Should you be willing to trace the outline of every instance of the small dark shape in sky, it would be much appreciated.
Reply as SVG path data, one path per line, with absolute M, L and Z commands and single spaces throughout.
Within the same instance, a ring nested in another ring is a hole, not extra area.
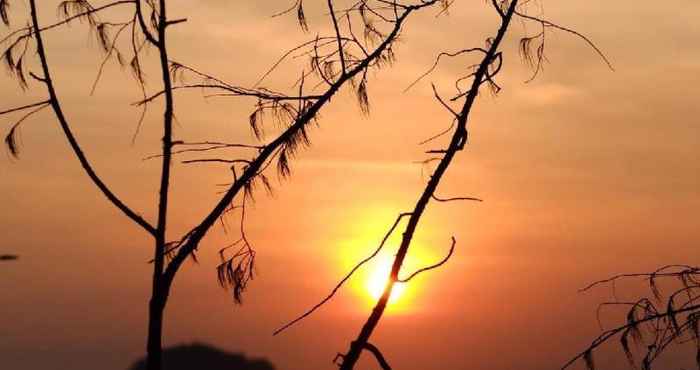
M 16 260 L 20 257 L 16 255 L 0 255 L 0 261 L 11 261 Z
M 262 359 L 248 358 L 241 354 L 227 352 L 205 344 L 193 343 L 194 344 L 180 345 L 164 349 L 163 356 L 163 370 L 191 370 L 195 369 L 208 370 L 275 370 L 274 366 L 267 359 Z M 131 370 L 146 370 L 146 365 L 145 359 L 140 359 L 128 369 Z

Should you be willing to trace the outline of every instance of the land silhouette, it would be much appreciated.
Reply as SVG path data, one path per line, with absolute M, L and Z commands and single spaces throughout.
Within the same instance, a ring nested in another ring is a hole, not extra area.
M 249 358 L 242 354 L 236 353 L 230 353 L 207 344 L 199 343 L 190 343 L 163 349 L 163 370 L 181 370 L 190 369 L 213 370 L 276 370 L 271 362 L 265 359 L 255 358 Z M 143 370 L 147 369 L 147 363 L 145 358 L 141 358 L 128 368 L 131 370 Z

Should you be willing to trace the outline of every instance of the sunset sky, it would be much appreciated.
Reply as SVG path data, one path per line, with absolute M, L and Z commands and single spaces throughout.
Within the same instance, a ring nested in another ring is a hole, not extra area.
M 474 196 L 485 202 L 431 204 L 415 237 L 406 272 L 440 260 L 449 250 L 451 235 L 457 239 L 455 254 L 444 267 L 417 277 L 396 296 L 373 338 L 395 369 L 533 370 L 558 368 L 600 333 L 595 317 L 597 304 L 612 298 L 609 288 L 577 293 L 587 283 L 618 273 L 649 271 L 670 263 L 698 264 L 700 189 L 700 2 L 688 0 L 649 1 L 539 0 L 531 11 L 587 35 L 607 55 L 615 69 L 614 73 L 583 41 L 565 33 L 548 33 L 545 70 L 534 80 L 517 53 L 518 39 L 537 27 L 516 22 L 504 42 L 505 65 L 498 81 L 504 90 L 496 97 L 482 93 L 470 119 L 470 142 L 451 167 L 437 194 L 444 196 Z M 448 62 L 407 92 L 403 90 L 432 65 L 437 53 L 482 45 L 496 31 L 498 19 L 487 1 L 456 0 L 448 15 L 435 18 L 438 8 L 424 11 L 408 21 L 396 49 L 397 63 L 369 76 L 370 115 L 363 115 L 351 91 L 343 89 L 321 113 L 318 127 L 311 129 L 312 146 L 293 159 L 291 178 L 274 182 L 272 197 L 260 188 L 246 218 L 247 234 L 257 251 L 257 273 L 240 306 L 216 282 L 217 251 L 237 237 L 237 217 L 230 217 L 228 234 L 217 225 L 198 249 L 199 264 L 188 262 L 177 277 L 166 312 L 164 342 L 169 345 L 198 341 L 272 361 L 279 370 L 331 369 L 336 353 L 346 351 L 370 312 L 383 274 L 399 242 L 398 236 L 323 309 L 283 334 L 272 336 L 274 330 L 318 302 L 354 264 L 372 252 L 399 213 L 411 210 L 428 176 L 417 162 L 426 158 L 421 141 L 449 126 L 450 118 L 433 98 L 430 82 L 447 92 L 470 64 L 468 58 Z M 0 364 L 3 369 L 124 370 L 144 353 L 153 241 L 105 200 L 80 168 L 52 112 L 48 108 L 22 126 L 20 160 L 0 154 L 0 254 L 19 254 L 18 262 L 0 262 Z M 143 159 L 160 151 L 162 109 L 154 103 L 132 146 L 139 110 L 130 105 L 142 96 L 128 73 L 111 61 L 93 97 L 89 92 L 101 58 L 85 26 L 77 23 L 44 36 L 57 88 L 74 131 L 98 172 L 125 201 L 151 221 L 155 219 L 160 161 Z M 294 16 L 270 17 L 291 5 L 288 0 L 170 0 L 169 16 L 189 20 L 172 28 L 169 38 L 171 58 L 242 86 L 252 86 L 286 49 L 330 31 L 323 0 L 306 0 L 310 32 L 301 31 Z M 176 94 L 176 139 L 255 142 L 247 122 L 255 100 L 244 98 L 203 98 L 199 90 Z M 170 235 L 174 240 L 198 223 L 213 205 L 231 176 L 226 166 L 179 164 L 175 163 Z M 6 73 L 0 77 L 0 110 L 41 100 L 45 92 L 37 83 L 24 93 Z M 283 64 L 264 85 L 289 93 L 305 60 Z M 613 369 L 625 366 L 623 353 L 613 345 L 599 356 L 599 364 Z M 160 89 L 154 49 L 148 55 L 148 89 Z M 24 25 L 28 13 L 24 1 L 11 1 L 13 25 Z M 41 23 L 55 21 L 57 1 L 40 0 Z M 674 370 L 695 361 L 671 355 L 666 363 Z M 4 137 L 16 116 L 0 118 L 0 133 Z M 364 356 L 358 369 L 378 368 L 369 356 Z M 621 316 L 607 315 L 604 323 L 613 325 Z

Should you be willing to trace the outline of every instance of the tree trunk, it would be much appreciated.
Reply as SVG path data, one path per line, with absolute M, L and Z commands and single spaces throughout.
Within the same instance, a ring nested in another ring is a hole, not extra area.
M 378 324 L 386 308 L 390 296 L 393 289 L 393 282 L 390 287 L 386 288 L 384 292 L 361 331 L 358 339 L 351 343 L 350 349 L 343 359 L 339 370 L 352 370 L 359 359 L 364 348 L 374 330 Z
M 468 136 L 467 124 L 473 105 L 477 98 L 481 84 L 493 76 L 489 74 L 489 68 L 496 59 L 498 54 L 498 49 L 507 31 L 520 0 L 511 0 L 507 11 L 502 10 L 497 0 L 491 0 L 501 17 L 501 25 L 495 38 L 491 39 L 489 48 L 473 77 L 473 81 L 460 113 L 456 118 L 456 128 L 449 145 L 444 154 L 412 212 L 393 263 L 391 272 L 381 297 L 378 301 L 355 341 L 351 342 L 349 351 L 342 358 L 341 370 L 352 370 L 355 366 L 384 313 L 394 286 L 399 280 L 399 274 L 412 242 L 415 231 L 428 204 L 435 196 L 436 190 L 457 152 L 462 150 Z
M 147 370 L 162 370 L 162 331 L 163 315 L 165 304 L 165 300 L 158 298 L 159 296 L 158 292 L 153 292 L 153 296 L 149 305 L 149 318 L 147 344 Z

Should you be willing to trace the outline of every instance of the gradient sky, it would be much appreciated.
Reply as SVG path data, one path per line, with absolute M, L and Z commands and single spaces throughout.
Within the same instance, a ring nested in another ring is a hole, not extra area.
M 524 27 L 515 23 L 505 43 L 506 63 L 499 82 L 504 89 L 497 99 L 483 93 L 473 113 L 469 145 L 458 157 L 438 192 L 444 196 L 478 196 L 483 204 L 431 204 L 414 243 L 412 266 L 433 262 L 446 253 L 452 234 L 458 242 L 455 254 L 445 267 L 416 279 L 389 310 L 373 339 L 396 369 L 556 369 L 598 334 L 595 305 L 611 297 L 607 288 L 583 295 L 576 291 L 590 282 L 620 272 L 644 272 L 669 263 L 697 263 L 698 213 L 700 209 L 700 47 L 700 3 L 691 0 L 647 1 L 540 1 L 548 18 L 586 34 L 604 51 L 617 69 L 613 73 L 584 43 L 568 34 L 550 33 L 545 71 L 532 82 L 515 49 Z M 272 198 L 260 191 L 246 224 L 258 254 L 257 274 L 240 307 L 216 283 L 217 250 L 237 235 L 215 228 L 199 249 L 200 264 L 187 263 L 177 278 L 166 313 L 165 344 L 202 341 L 230 350 L 267 358 L 284 370 L 332 368 L 334 354 L 345 351 L 370 311 L 371 297 L 366 287 L 378 264 L 372 265 L 317 314 L 277 338 L 271 332 L 318 301 L 355 262 L 372 251 L 398 213 L 410 210 L 425 184 L 417 160 L 425 159 L 418 142 L 449 125 L 449 118 L 432 98 L 429 80 L 446 90 L 463 73 L 465 61 L 447 63 L 407 93 L 402 90 L 429 67 L 438 52 L 482 45 L 498 21 L 485 1 L 457 0 L 448 17 L 437 18 L 429 11 L 408 22 L 397 50 L 398 63 L 370 76 L 371 115 L 363 117 L 350 91 L 342 91 L 322 113 L 319 128 L 312 129 L 313 146 L 293 160 L 293 177 L 275 184 Z M 6 369 L 122 370 L 143 353 L 152 241 L 111 206 L 91 184 L 72 155 L 52 113 L 48 109 L 23 125 L 21 160 L 0 155 L 0 254 L 19 253 L 20 261 L 0 264 L 0 361 Z M 88 94 L 101 57 L 81 24 L 46 35 L 46 43 L 58 90 L 76 134 L 102 176 L 126 202 L 152 220 L 155 210 L 159 162 L 140 160 L 158 151 L 160 107 L 154 105 L 134 145 L 130 144 L 139 111 L 128 105 L 140 97 L 127 72 L 110 63 L 94 97 Z M 319 1 L 306 1 L 311 33 L 300 32 L 293 17 L 269 18 L 290 1 L 210 1 L 172 0 L 170 17 L 188 17 L 188 22 L 173 28 L 170 40 L 172 58 L 246 87 L 253 84 L 285 49 L 328 29 Z M 255 101 L 237 98 L 203 100 L 199 91 L 176 95 L 176 138 L 251 141 L 246 119 Z M 226 167 L 175 165 L 171 227 L 173 239 L 197 223 L 217 198 L 218 184 L 230 180 Z M 23 94 L 8 76 L 0 78 L 0 109 L 37 100 L 44 93 L 39 86 Z M 268 82 L 275 89 L 287 89 L 299 73 L 294 63 L 282 67 Z M 600 364 L 622 364 L 621 351 L 615 348 L 600 358 Z M 42 23 L 51 22 L 56 2 L 42 0 Z M 24 4 L 14 0 L 14 24 L 23 24 Z M 11 122 L 5 117 L 0 127 L 4 136 Z M 686 362 L 670 357 L 668 364 L 677 367 Z M 362 368 L 377 367 L 370 361 L 362 361 Z

